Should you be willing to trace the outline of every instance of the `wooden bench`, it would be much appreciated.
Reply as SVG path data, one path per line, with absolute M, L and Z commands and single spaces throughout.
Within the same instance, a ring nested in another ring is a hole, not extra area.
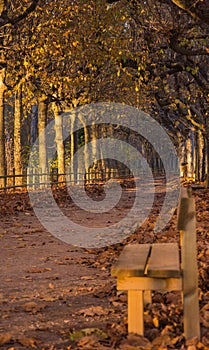
M 128 332 L 132 332 L 138 334 L 143 335 L 144 331 L 144 323 L 143 319 L 144 309 L 144 304 L 151 302 L 151 291 L 157 290 L 164 291 L 182 291 L 182 295 L 184 318 L 184 333 L 187 340 L 196 336 L 199 340 L 200 334 L 199 314 L 198 291 L 198 275 L 197 264 L 196 241 L 195 216 L 195 202 L 189 189 L 182 188 L 179 201 L 178 210 L 178 230 L 180 230 L 180 244 L 174 243 L 144 244 L 139 244 L 127 245 L 122 252 L 116 264 L 112 267 L 111 272 L 112 276 L 117 276 L 117 290 L 128 290 Z

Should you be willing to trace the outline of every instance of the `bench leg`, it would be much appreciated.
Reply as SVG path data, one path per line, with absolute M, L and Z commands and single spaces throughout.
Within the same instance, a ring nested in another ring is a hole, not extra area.
M 187 295 L 183 295 L 184 321 L 184 329 L 185 337 L 186 339 L 190 339 L 196 336 L 199 340 L 200 338 L 200 329 L 199 312 L 198 291 L 199 290 L 194 290 L 192 293 Z
M 144 295 L 143 291 L 139 290 L 128 290 L 128 332 L 131 333 L 135 333 L 141 335 L 145 334 L 144 333 L 144 316 L 143 318 L 144 310 Z

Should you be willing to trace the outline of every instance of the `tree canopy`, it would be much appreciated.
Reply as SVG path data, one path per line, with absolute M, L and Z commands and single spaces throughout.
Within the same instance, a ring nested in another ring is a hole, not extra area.
M 9 99 L 21 85 L 23 92 L 23 108 L 28 113 L 36 101 L 41 99 L 49 104 L 54 102 L 63 109 L 100 101 L 111 101 L 125 103 L 139 107 L 152 114 L 160 123 L 166 127 L 177 146 L 179 142 L 177 135 L 186 137 L 191 133 L 199 131 L 205 139 L 205 145 L 209 158 L 208 121 L 208 111 L 209 93 L 208 76 L 209 36 L 207 18 L 207 1 L 198 1 L 192 6 L 191 1 L 131 0 L 120 0 L 78 1 L 69 3 L 65 0 L 54 0 L 49 2 L 43 1 L 21 2 L 15 7 L 9 2 L 2 3 L 2 38 L 1 60 L 2 72 L 2 85 Z M 199 11 L 204 5 L 204 11 Z

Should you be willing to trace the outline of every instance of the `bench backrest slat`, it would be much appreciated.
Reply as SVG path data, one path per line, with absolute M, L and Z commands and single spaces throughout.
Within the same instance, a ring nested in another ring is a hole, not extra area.
M 180 231 L 181 257 L 181 266 L 183 273 L 182 285 L 183 293 L 184 317 L 184 332 L 187 339 L 195 337 L 200 338 L 199 310 L 198 295 L 198 275 L 196 243 L 196 230 L 195 207 L 195 201 L 191 194 L 190 190 L 182 188 L 179 206 L 178 211 L 178 226 L 177 226 Z
M 180 231 L 181 239 L 180 238 L 181 246 L 181 265 L 183 272 L 183 288 L 185 293 L 188 293 L 197 288 L 198 284 L 197 254 L 196 243 L 196 234 L 195 211 L 195 201 L 193 197 L 190 197 L 190 193 L 188 189 L 182 187 L 181 193 L 178 211 L 178 220 L 177 227 Z

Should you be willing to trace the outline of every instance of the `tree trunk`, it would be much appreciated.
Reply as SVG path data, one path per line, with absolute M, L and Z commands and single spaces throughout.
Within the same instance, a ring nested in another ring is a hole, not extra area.
M 30 143 L 32 146 L 35 142 L 38 136 L 38 107 L 37 105 L 33 105 L 32 107 L 31 116 L 31 120 L 30 137 Z
M 186 164 L 186 154 L 185 139 L 179 131 L 177 135 L 178 137 L 178 154 L 180 166 L 180 177 L 185 178 L 187 175 Z
M 206 142 L 206 158 L 205 162 L 206 168 L 205 166 L 206 170 L 206 180 L 205 182 L 206 186 L 204 187 L 208 188 L 209 186 L 209 119 L 207 116 L 206 119 L 206 138 L 205 136 Z
M 15 184 L 14 170 L 13 147 L 13 131 L 11 136 L 10 132 L 7 130 L 5 130 L 5 155 L 6 171 L 6 175 L 9 176 L 13 176 L 6 179 L 5 180 L 7 186 L 14 186 Z
M 71 167 L 71 171 L 70 178 L 72 183 L 75 184 L 79 181 L 80 177 L 79 178 L 78 163 L 78 159 L 73 155 L 77 152 L 78 148 L 78 133 L 77 131 L 73 131 L 75 130 L 76 122 L 76 117 L 75 115 L 71 115 L 70 126 L 71 124 L 70 133 L 70 149 Z
M 46 140 L 46 135 L 45 130 L 46 126 L 47 114 L 47 105 L 46 98 L 42 98 L 38 100 L 38 121 L 39 141 L 39 170 L 42 174 L 46 173 L 47 169 L 47 159 Z M 40 182 L 45 182 L 45 177 L 44 175 L 40 177 Z
M 58 174 L 60 174 L 58 177 L 58 181 L 62 183 L 65 179 L 65 175 L 64 177 L 65 172 L 65 168 L 64 149 L 63 138 L 62 121 L 62 117 L 59 112 L 59 109 L 56 103 L 53 103 L 52 108 L 53 108 L 55 124 L 54 123 L 56 137 L 55 135 L 55 140 L 57 147 L 57 158 L 58 170 Z
M 89 179 L 90 183 L 94 183 L 97 173 L 97 160 L 96 162 L 97 156 L 97 147 L 96 143 L 97 137 L 97 128 L 96 130 L 97 125 L 93 122 L 92 123 L 89 127 L 89 132 L 91 139 L 92 142 L 91 147 L 91 153 L 92 163 L 89 169 Z
M 199 181 L 204 181 L 204 172 L 203 168 L 204 160 L 203 162 L 204 150 L 204 138 L 202 134 L 201 130 L 198 130 L 197 132 L 197 136 L 196 153 L 196 179 Z
M 78 114 L 78 118 L 79 118 L 81 124 L 82 124 L 84 132 L 84 161 L 85 177 L 85 181 L 87 185 L 89 181 L 89 172 L 91 164 L 89 164 L 89 159 L 90 161 L 89 154 L 89 146 L 88 144 L 90 140 L 90 135 L 88 126 L 86 125 L 86 121 L 83 117 L 82 115 Z
M 21 88 L 20 88 L 16 91 L 15 95 L 14 116 L 14 168 L 15 176 L 18 175 L 18 177 L 15 177 L 15 185 L 22 185 L 22 170 L 21 149 L 21 113 L 22 93 Z
M 187 178 L 193 178 L 193 133 L 194 132 L 190 131 L 187 137 L 186 144 L 186 150 L 187 168 Z
M 4 116 L 4 93 L 6 88 L 5 85 L 4 81 L 5 79 L 5 69 L 1 69 L 0 74 L 0 176 L 6 176 L 6 171 L 5 152 L 5 138 L 4 136 L 5 128 L 4 121 L 5 123 Z M 0 188 L 3 187 L 4 187 L 5 181 L 5 179 L 4 178 L 0 178 Z
M 84 158 L 85 168 L 86 182 L 88 185 L 89 181 L 89 173 L 90 169 L 89 158 L 89 148 L 88 144 L 90 141 L 89 134 L 89 130 L 87 126 L 85 124 L 85 120 L 83 124 L 84 130 L 84 139 L 85 143 L 84 148 Z

